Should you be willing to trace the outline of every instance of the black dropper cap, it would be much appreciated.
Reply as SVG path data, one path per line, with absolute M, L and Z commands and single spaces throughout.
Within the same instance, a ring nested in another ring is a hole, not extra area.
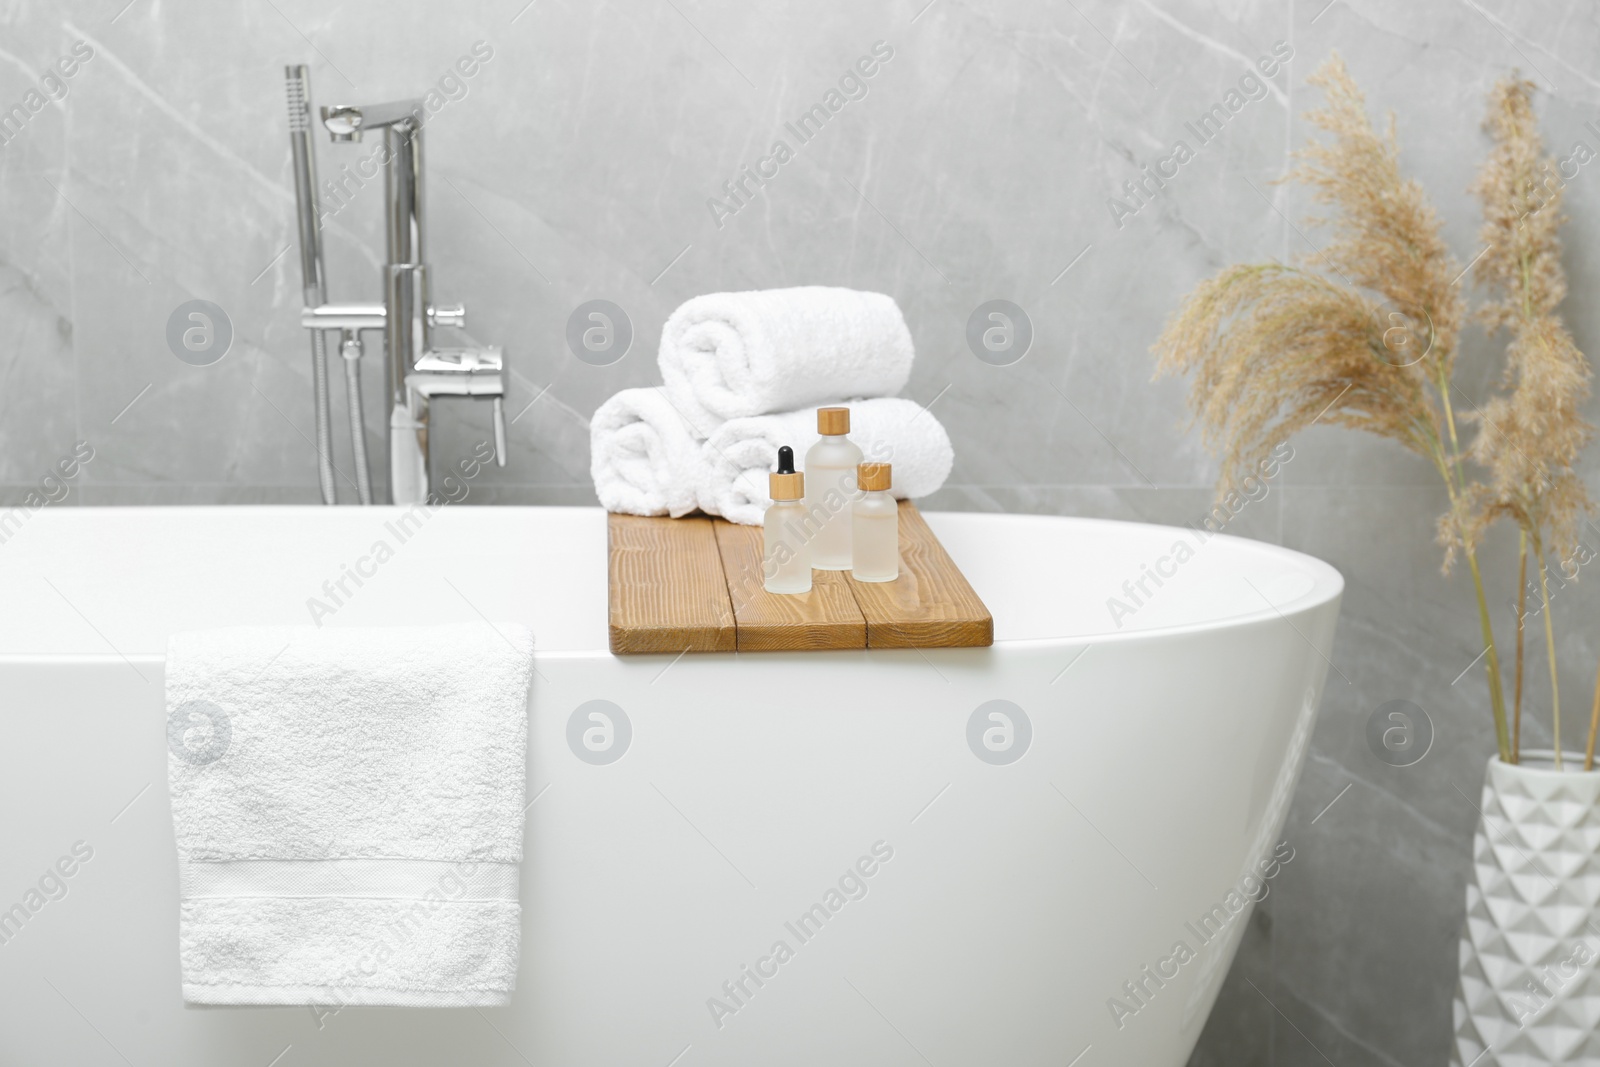
M 804 498 L 804 475 L 795 472 L 793 449 L 788 446 L 780 446 L 778 453 L 778 471 L 769 474 L 769 495 L 775 501 L 795 501 Z

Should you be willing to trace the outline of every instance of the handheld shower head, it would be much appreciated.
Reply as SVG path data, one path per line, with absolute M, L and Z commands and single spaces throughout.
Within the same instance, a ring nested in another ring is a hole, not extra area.
M 322 301 L 323 271 L 316 184 L 315 159 L 311 143 L 311 119 L 309 69 L 303 65 L 285 66 L 287 112 L 293 158 L 302 268 L 302 287 L 317 294 L 314 300 L 309 295 L 306 302 L 316 304 Z
M 289 128 L 291 134 L 309 132 L 311 120 L 309 101 L 309 79 L 308 68 L 303 65 L 285 66 L 286 94 Z

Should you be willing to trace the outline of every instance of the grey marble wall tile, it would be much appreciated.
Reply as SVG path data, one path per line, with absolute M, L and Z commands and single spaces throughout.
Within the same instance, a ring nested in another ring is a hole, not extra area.
M 75 360 L 71 319 L 46 296 L 39 279 L 7 263 L 0 263 L 0 480 L 33 483 L 51 473 L 62 456 L 70 456 L 77 441 Z
M 449 90 L 424 135 L 434 296 L 468 305 L 466 340 L 504 345 L 511 370 L 509 463 L 467 478 L 465 503 L 589 504 L 587 418 L 616 389 L 654 383 L 661 323 L 679 302 L 703 292 L 824 282 L 891 292 L 904 309 L 919 355 L 906 395 L 931 406 L 957 446 L 952 481 L 924 507 L 1071 514 L 1170 523 L 1193 521 L 1209 507 L 1216 466 L 1184 423 L 1184 383 L 1151 380 L 1150 346 L 1181 296 L 1225 263 L 1316 258 L 1327 233 L 1304 224 L 1305 192 L 1277 183 L 1308 136 L 1306 74 L 1333 48 L 1344 54 L 1376 114 L 1394 107 L 1403 166 L 1427 186 L 1463 268 L 1482 248 L 1469 184 L 1485 152 L 1479 101 L 1494 79 L 1519 66 L 1540 85 L 1538 107 L 1552 150 L 1600 146 L 1600 85 L 1593 71 L 1600 19 L 1576 2 L 1152 0 L 990 4 L 967 0 L 739 4 L 724 0 L 590 4 L 280 0 L 274 4 L 18 0 L 0 12 L 0 111 L 23 97 L 79 41 L 94 54 L 0 151 L 0 502 L 17 503 L 80 438 L 96 449 L 63 504 L 310 503 L 317 499 L 308 344 L 297 322 L 300 297 L 281 67 L 309 63 L 315 103 L 364 102 Z M 1438 1063 L 1446 1037 L 1463 869 L 1484 760 L 1493 749 L 1474 608 L 1465 575 L 1440 576 L 1432 522 L 1445 505 L 1430 465 L 1393 445 L 1320 426 L 1299 436 L 1272 493 L 1228 529 L 1330 559 L 1349 583 L 1324 708 L 1288 831 L 1301 855 L 1256 919 L 1195 1054 L 1194 1064 Z M 331 297 L 378 300 L 383 246 L 381 179 L 359 177 L 375 143 L 332 145 L 317 144 L 322 176 L 340 185 L 325 232 Z M 1581 347 L 1598 343 L 1600 162 L 1584 165 L 1567 187 L 1567 319 Z M 1555 603 L 1562 705 L 1574 725 L 1583 718 L 1600 649 L 1593 582 L 1562 585 Z M 1364 739 L 1367 718 L 1394 698 L 1421 704 L 1436 728 L 1428 758 L 1406 769 L 1377 762 Z M 635 336 L 624 359 L 594 368 L 568 352 L 564 327 L 574 307 L 597 297 L 625 308 Z M 180 363 L 164 339 L 173 309 L 192 298 L 220 304 L 234 329 L 232 350 L 212 367 Z M 1017 302 L 1033 325 L 1034 345 L 1017 364 L 992 367 L 967 348 L 966 323 L 982 301 Z M 803 144 L 786 128 L 880 40 L 894 51 L 865 89 Z M 440 403 L 433 436 L 438 473 L 455 472 L 489 433 L 484 404 Z M 1281 41 L 1294 52 L 1284 69 L 1202 143 L 1191 125 Z M 1510 676 L 1516 542 L 1497 529 L 1482 552 Z M 1502 343 L 1469 324 L 1461 339 L 1461 404 L 1470 408 L 1492 389 Z M 1548 744 L 1550 699 L 1541 625 L 1527 636 L 1525 740 Z M 382 489 L 385 384 L 376 344 L 364 359 L 365 436 Z M 794 157 L 738 202 L 723 188 L 782 138 Z M 331 386 L 340 498 L 355 499 L 342 381 Z M 1194 155 L 1147 197 L 1128 190 L 1181 139 Z M 455 62 L 476 47 L 490 52 L 470 77 L 449 81 Z M 1584 469 L 1600 493 L 1600 459 Z
M 76 443 L 77 398 L 68 220 L 52 189 L 64 179 L 69 108 L 78 79 L 60 79 L 52 65 L 71 48 L 59 29 L 35 10 L 18 14 L 8 25 L 0 60 L 0 196 L 6 204 L 0 215 L 0 481 L 37 484 Z

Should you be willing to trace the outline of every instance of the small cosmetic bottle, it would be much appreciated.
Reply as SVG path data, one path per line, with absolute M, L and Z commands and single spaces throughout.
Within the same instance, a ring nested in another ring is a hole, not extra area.
M 778 453 L 778 471 L 769 474 L 769 492 L 773 502 L 765 512 L 763 527 L 764 537 L 763 568 L 764 589 L 779 594 L 801 594 L 812 589 L 812 562 L 811 545 L 805 537 L 804 524 L 806 509 L 803 502 L 806 475 L 795 472 L 793 449 L 789 446 L 781 446 Z
M 806 453 L 807 492 L 805 502 L 810 524 L 820 523 L 812 538 L 812 566 L 825 570 L 850 570 L 852 563 L 851 536 L 852 532 L 851 503 L 859 494 L 855 485 L 856 468 L 863 458 L 860 448 L 849 439 L 850 413 L 847 407 L 825 407 L 817 409 L 817 425 L 820 438 Z
M 890 492 L 892 481 L 891 465 L 886 463 L 860 463 L 857 469 L 857 482 L 864 495 L 852 505 L 852 577 L 861 582 L 887 582 L 897 580 L 899 559 L 898 506 Z

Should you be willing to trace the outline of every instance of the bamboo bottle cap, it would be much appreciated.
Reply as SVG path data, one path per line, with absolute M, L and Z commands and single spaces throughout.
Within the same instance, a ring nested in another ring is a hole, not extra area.
M 769 496 L 775 501 L 791 501 L 804 499 L 804 473 L 769 473 Z
M 825 407 L 817 409 L 817 423 L 818 433 L 822 435 L 840 435 L 847 434 L 850 429 L 850 422 L 849 409 L 845 407 Z
M 858 465 L 857 474 L 858 487 L 865 491 L 886 491 L 891 488 L 892 480 L 891 464 L 886 463 L 864 462 Z

